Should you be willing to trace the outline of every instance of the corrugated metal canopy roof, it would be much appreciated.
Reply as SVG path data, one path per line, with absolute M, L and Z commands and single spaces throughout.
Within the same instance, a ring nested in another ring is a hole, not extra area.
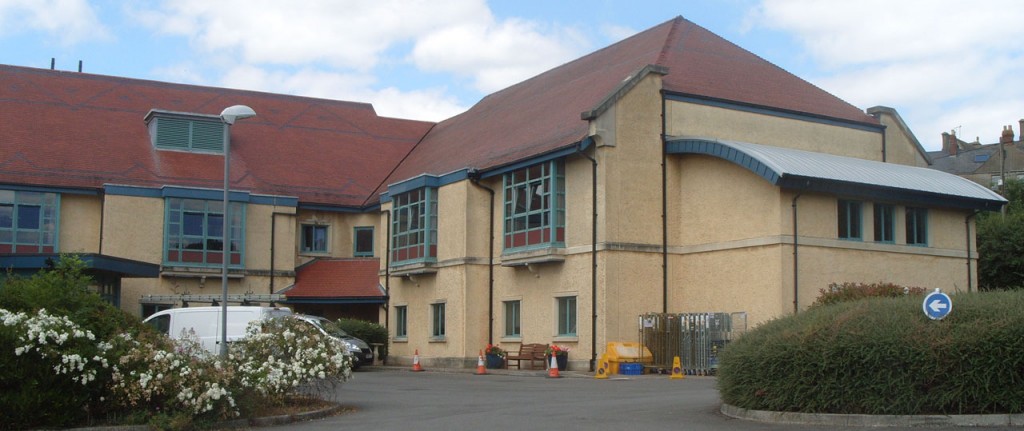
M 671 137 L 666 144 L 666 151 L 671 154 L 701 154 L 722 158 L 744 167 L 779 187 L 828 193 L 859 198 L 894 201 L 930 206 L 970 209 L 997 210 L 1008 201 L 985 187 L 966 179 L 936 170 L 786 148 L 739 142 L 689 137 Z

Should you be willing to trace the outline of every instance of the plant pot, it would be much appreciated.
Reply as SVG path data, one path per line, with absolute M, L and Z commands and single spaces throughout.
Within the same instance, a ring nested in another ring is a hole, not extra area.
M 556 355 L 556 362 L 559 371 L 565 371 L 567 368 L 567 352 L 562 354 Z M 546 364 L 545 369 L 550 368 L 551 359 L 551 355 L 546 355 L 545 364 Z
M 485 360 L 486 368 L 491 369 L 499 369 L 504 368 L 504 361 L 505 363 L 504 357 L 498 355 L 490 354 L 485 354 Z

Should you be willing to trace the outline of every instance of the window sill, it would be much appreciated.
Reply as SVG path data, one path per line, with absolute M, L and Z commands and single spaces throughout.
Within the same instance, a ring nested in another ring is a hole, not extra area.
M 390 275 L 400 277 L 409 275 L 432 274 L 436 273 L 438 271 L 434 262 L 417 262 L 413 263 L 392 265 L 390 269 Z
M 431 343 L 446 343 L 446 341 L 447 341 L 445 337 L 431 337 L 428 342 Z
M 393 344 L 394 343 L 408 343 L 408 338 L 406 337 L 396 337 L 392 339 Z
M 499 342 L 518 343 L 522 343 L 523 340 L 521 336 L 504 336 L 500 338 Z
M 579 341 L 578 336 L 561 335 L 553 337 L 553 342 L 558 343 L 575 343 Z
M 163 277 L 201 278 L 209 278 L 222 276 L 222 267 L 191 267 L 163 265 L 160 270 L 160 275 Z M 239 279 L 244 278 L 244 269 L 236 268 L 229 268 L 228 274 L 228 278 L 235 279 Z
M 521 266 L 544 263 L 561 262 L 565 261 L 564 248 L 558 247 L 547 247 L 533 250 L 506 253 L 502 254 L 501 266 Z

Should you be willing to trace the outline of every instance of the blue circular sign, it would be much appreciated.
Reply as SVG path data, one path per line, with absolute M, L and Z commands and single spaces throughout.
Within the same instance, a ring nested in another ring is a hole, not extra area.
M 922 307 L 925 314 L 931 319 L 936 320 L 940 320 L 947 316 L 951 312 L 952 304 L 951 298 L 946 294 L 941 292 L 936 289 L 936 291 L 929 294 L 925 297 Z

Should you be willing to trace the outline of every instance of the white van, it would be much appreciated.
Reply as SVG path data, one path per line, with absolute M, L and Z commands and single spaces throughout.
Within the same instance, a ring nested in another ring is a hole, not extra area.
M 191 329 L 195 334 L 203 348 L 214 355 L 220 353 L 221 329 L 221 306 L 210 306 L 208 307 L 194 307 L 178 308 L 160 311 L 146 318 L 144 322 L 173 339 L 179 339 L 185 333 Z M 291 315 L 291 310 L 286 308 L 249 306 L 227 306 L 227 339 L 229 343 L 245 338 L 247 328 L 250 322 L 282 316 Z

